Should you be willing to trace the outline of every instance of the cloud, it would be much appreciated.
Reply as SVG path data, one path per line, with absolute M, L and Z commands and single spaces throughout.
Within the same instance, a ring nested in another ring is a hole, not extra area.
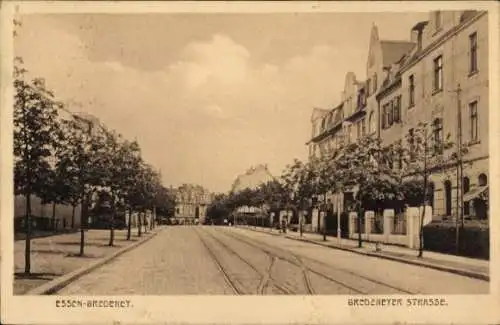
M 224 35 L 213 35 L 209 42 L 194 42 L 187 45 L 182 52 L 183 54 L 183 60 L 169 67 L 170 72 L 178 75 L 186 84 L 189 89 L 194 90 L 200 86 L 208 82 L 220 83 L 225 86 L 245 80 L 248 69 L 248 62 L 250 55 L 246 48 L 236 43 L 231 39 Z
M 93 44 L 84 44 L 75 36 L 46 22 L 42 23 L 24 24 L 28 31 L 16 41 L 19 53 L 24 56 L 27 67 L 34 75 L 45 76 L 48 84 L 60 98 L 83 102 L 84 109 L 97 116 L 106 124 L 130 138 L 137 138 L 142 145 L 144 158 L 162 170 L 165 180 L 175 185 L 186 182 L 199 183 L 212 189 L 222 191 L 227 190 L 236 176 L 252 165 L 266 162 L 276 174 L 295 157 L 305 158 L 307 150 L 304 144 L 310 134 L 309 117 L 313 106 L 325 107 L 337 103 L 345 74 L 345 61 L 361 58 L 362 53 L 347 49 L 340 51 L 328 45 L 320 45 L 312 48 L 306 54 L 292 56 L 274 64 L 253 60 L 249 50 L 225 34 L 212 35 L 205 39 L 192 42 L 179 49 L 179 61 L 166 63 L 164 69 L 157 71 L 143 71 L 124 65 L 119 61 L 92 62 L 88 58 L 85 48 Z

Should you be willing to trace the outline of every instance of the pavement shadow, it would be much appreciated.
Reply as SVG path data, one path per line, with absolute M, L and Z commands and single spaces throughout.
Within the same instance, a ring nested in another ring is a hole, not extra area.
M 114 240 L 116 241 L 131 242 L 136 242 L 140 239 L 136 237 L 137 238 L 132 238 L 128 240 L 125 238 L 120 238 Z
M 57 255 L 62 255 L 66 253 L 65 251 L 61 251 L 46 249 L 35 249 L 30 252 L 35 253 L 48 254 Z
M 100 257 L 102 257 L 101 256 L 94 254 L 88 254 L 81 255 L 78 253 L 68 253 L 64 256 L 74 258 L 83 258 L 94 259 Z
M 56 277 L 62 276 L 64 274 L 62 274 L 47 272 L 31 273 L 27 274 L 23 272 L 18 272 L 14 273 L 14 278 L 17 279 L 41 280 L 50 280 Z
M 121 245 L 117 245 L 109 246 L 110 245 L 106 242 L 107 243 L 87 243 L 86 241 L 85 246 L 86 247 L 121 247 Z M 80 246 L 80 242 L 60 242 L 56 244 L 58 245 L 67 246 Z

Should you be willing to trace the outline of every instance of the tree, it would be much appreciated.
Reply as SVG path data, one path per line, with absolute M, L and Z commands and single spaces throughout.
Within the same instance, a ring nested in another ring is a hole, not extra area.
M 211 221 L 216 220 L 217 223 L 219 223 L 223 220 L 229 218 L 231 211 L 229 204 L 229 195 L 227 194 L 221 193 L 214 196 L 214 198 L 210 204 L 207 209 L 207 215 Z
M 31 208 L 31 195 L 43 195 L 45 183 L 51 172 L 49 160 L 53 148 L 57 146 L 57 140 L 53 135 L 57 133 L 59 126 L 57 122 L 58 108 L 61 104 L 56 101 L 52 92 L 45 87 L 45 81 L 38 77 L 30 83 L 24 80 L 23 74 L 24 68 L 16 67 L 14 73 L 14 89 L 15 93 L 14 104 L 14 154 L 15 158 L 14 169 L 14 179 L 15 193 L 26 197 L 26 211 L 24 221 L 24 226 L 26 233 L 25 258 L 25 273 L 29 274 L 31 270 L 30 256 L 32 223 Z
M 336 176 L 344 186 L 348 188 L 357 189 L 354 199 L 354 203 L 355 209 L 358 215 L 357 221 L 358 229 L 358 246 L 362 248 L 361 225 L 361 218 L 363 218 L 364 210 L 373 202 L 379 202 L 387 200 L 392 200 L 399 195 L 399 175 L 393 167 L 395 158 L 392 151 L 382 144 L 381 139 L 373 137 L 367 136 L 358 139 L 356 142 L 348 144 L 342 148 L 338 156 L 334 161 Z
M 312 197 L 319 194 L 321 190 L 320 179 L 320 167 L 319 163 L 315 161 L 304 163 L 297 159 L 295 159 L 293 163 L 286 168 L 281 177 L 283 183 L 284 195 L 288 197 L 286 205 L 286 209 L 291 208 L 294 214 L 298 215 L 299 219 L 299 224 L 301 235 L 302 233 L 303 218 L 302 211 L 305 209 L 308 202 Z
M 39 193 L 42 204 L 52 203 L 52 216 L 51 221 L 53 230 L 56 231 L 56 205 L 65 203 L 69 201 L 69 195 L 68 188 L 65 186 L 66 184 L 65 180 L 61 178 L 62 174 L 58 172 L 57 167 L 57 161 L 55 166 L 50 166 L 50 168 L 45 176 L 45 186 L 41 187 L 41 192 Z
M 433 125 L 421 122 L 414 128 L 409 130 L 402 141 L 397 144 L 396 150 L 401 158 L 405 171 L 405 178 L 417 183 L 421 183 L 423 191 L 416 196 L 412 195 L 414 198 L 419 197 L 416 203 L 421 207 L 421 213 L 419 225 L 419 250 L 418 257 L 422 257 L 424 248 L 423 237 L 424 219 L 427 202 L 429 198 L 429 178 L 432 172 L 439 170 L 444 171 L 450 171 L 449 166 L 458 165 L 458 152 L 453 150 L 456 146 L 449 133 L 445 136 L 441 133 L 440 124 L 440 120 L 436 119 Z M 466 154 L 468 150 L 466 146 L 461 148 L 461 154 Z M 414 187 L 407 187 L 415 193 Z M 429 129 L 433 126 L 433 130 Z
M 55 155 L 57 159 L 56 170 L 62 182 L 62 188 L 66 191 L 67 201 L 73 206 L 72 217 L 72 227 L 74 227 L 74 219 L 75 207 L 81 203 L 80 248 L 80 255 L 84 256 L 85 234 L 84 225 L 87 219 L 88 205 L 90 198 L 103 184 L 103 175 L 106 168 L 102 164 L 98 153 L 104 151 L 105 144 L 102 136 L 98 133 L 92 132 L 95 127 L 94 123 L 89 120 L 75 115 L 71 120 L 62 120 L 62 130 L 60 142 L 61 145 L 55 150 Z

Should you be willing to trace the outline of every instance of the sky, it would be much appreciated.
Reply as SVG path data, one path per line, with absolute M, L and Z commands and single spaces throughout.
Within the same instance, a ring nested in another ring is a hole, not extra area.
M 14 41 L 15 55 L 23 58 L 29 77 L 44 77 L 46 84 L 69 109 L 76 112 L 83 111 L 98 117 L 102 123 L 129 139 L 138 139 L 144 159 L 161 172 L 164 184 L 176 187 L 184 183 L 200 184 L 211 191 L 228 192 L 236 177 L 252 166 L 266 164 L 273 175 L 279 176 L 284 167 L 295 158 L 307 159 L 307 143 L 311 133 L 310 119 L 313 107 L 330 108 L 338 104 L 347 71 L 353 71 L 360 80 L 364 80 L 371 26 L 376 23 L 381 39 L 409 40 L 411 27 L 417 22 L 428 18 L 427 13 L 374 13 L 206 14 L 161 13 L 157 14 L 26 14 L 21 17 L 22 25 Z

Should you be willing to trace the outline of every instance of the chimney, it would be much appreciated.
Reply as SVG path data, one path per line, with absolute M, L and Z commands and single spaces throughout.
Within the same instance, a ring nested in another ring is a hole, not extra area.
M 422 21 L 418 23 L 412 28 L 411 36 L 411 40 L 412 42 L 417 44 L 417 51 L 420 51 L 422 48 L 422 37 L 424 29 L 428 23 L 428 21 Z

